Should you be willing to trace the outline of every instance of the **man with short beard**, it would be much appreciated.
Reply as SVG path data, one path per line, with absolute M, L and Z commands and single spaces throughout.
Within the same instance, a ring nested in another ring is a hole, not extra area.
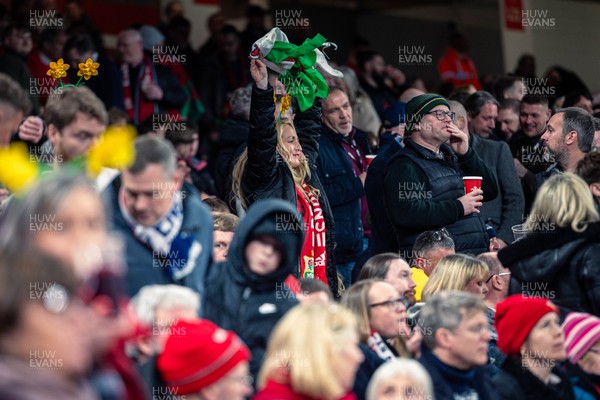
M 554 159 L 555 163 L 545 171 L 541 172 L 536 175 L 536 184 L 538 189 L 550 176 L 565 172 L 575 172 L 578 163 L 590 151 L 594 137 L 594 127 L 593 118 L 588 112 L 576 107 L 568 107 L 560 110 L 548 121 L 547 128 L 541 139 L 543 148 L 548 151 Z
M 380 119 L 383 120 L 384 110 L 396 101 L 396 96 L 387 87 L 384 82 L 385 61 L 381 55 L 373 51 L 365 51 L 357 54 L 358 73 L 360 85 L 370 97 Z

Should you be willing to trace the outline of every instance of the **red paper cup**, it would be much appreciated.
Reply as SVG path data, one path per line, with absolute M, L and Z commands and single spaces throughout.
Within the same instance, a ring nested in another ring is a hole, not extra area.
M 471 193 L 474 190 L 481 189 L 482 177 L 480 176 L 466 176 L 462 178 L 464 183 L 465 193 L 467 194 Z
M 371 162 L 375 159 L 376 155 L 365 155 L 366 159 L 367 167 L 371 164 Z

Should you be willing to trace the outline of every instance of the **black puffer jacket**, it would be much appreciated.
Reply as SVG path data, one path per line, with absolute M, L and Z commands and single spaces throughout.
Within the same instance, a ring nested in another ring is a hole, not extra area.
M 559 306 L 563 312 L 568 311 L 581 311 L 600 316 L 600 223 L 593 223 L 582 233 L 575 232 L 569 228 L 558 228 L 552 231 L 541 233 L 533 233 L 499 251 L 498 256 L 503 265 L 511 270 L 511 284 L 509 290 L 511 294 L 520 293 L 528 295 L 549 298 Z
M 213 322 L 222 328 L 236 332 L 252 352 L 250 371 L 255 378 L 261 365 L 269 336 L 274 326 L 287 311 L 298 303 L 290 289 L 290 285 L 283 282 L 294 272 L 303 242 L 303 234 L 299 217 L 295 209 L 286 201 L 275 199 L 259 201 L 251 207 L 240 223 L 233 238 L 226 262 L 214 265 L 208 277 L 205 295 L 202 300 L 203 306 L 203 317 Z M 279 239 L 283 245 L 285 254 L 279 269 L 267 275 L 259 275 L 249 270 L 245 255 L 245 249 L 251 238 L 259 229 L 261 234 L 267 233 Z M 285 221 L 286 229 L 280 229 L 283 225 L 277 221 Z
M 274 116 L 275 106 L 273 102 L 273 89 L 269 86 L 265 91 L 253 86 L 250 116 L 250 130 L 248 140 L 248 160 L 241 185 L 243 193 L 249 205 L 261 199 L 274 198 L 283 199 L 297 207 L 297 199 L 294 180 L 288 166 L 277 152 L 276 148 L 277 142 Z M 339 297 L 337 273 L 334 256 L 335 238 L 334 222 L 331 209 L 325 193 L 316 173 L 316 161 L 319 150 L 318 144 L 321 130 L 321 101 L 317 99 L 312 107 L 295 115 L 294 123 L 303 152 L 307 159 L 310 167 L 311 176 L 306 183 L 320 191 L 319 202 L 322 208 L 326 225 L 326 241 L 327 261 L 326 272 L 329 286 L 335 298 Z

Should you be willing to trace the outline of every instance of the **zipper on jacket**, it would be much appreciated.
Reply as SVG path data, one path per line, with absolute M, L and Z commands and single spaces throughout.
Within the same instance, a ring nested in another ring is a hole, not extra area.
M 252 290 L 250 287 L 246 287 L 243 292 L 242 296 L 242 300 L 238 311 L 238 315 L 236 319 L 236 327 L 235 331 L 239 333 L 240 332 L 241 332 L 240 328 L 240 324 L 242 321 L 242 316 L 245 315 L 246 308 L 247 302 L 251 294 Z

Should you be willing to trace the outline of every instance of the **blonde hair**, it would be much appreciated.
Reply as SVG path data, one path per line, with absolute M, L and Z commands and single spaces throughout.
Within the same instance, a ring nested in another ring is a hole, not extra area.
M 278 121 L 275 126 L 276 130 L 277 140 L 276 150 L 279 156 L 284 160 L 292 175 L 294 182 L 308 200 L 308 196 L 309 192 L 317 197 L 320 195 L 319 190 L 307 184 L 309 191 L 307 193 L 301 185 L 311 178 L 310 168 L 306 157 L 300 158 L 300 164 L 296 167 L 292 167 L 287 161 L 290 155 L 283 143 L 283 131 L 285 126 L 289 126 L 295 131 L 294 125 L 288 121 Z M 240 156 L 234 166 L 232 173 L 232 192 L 234 197 L 239 199 L 243 208 L 247 210 L 248 203 L 241 187 L 241 183 L 246 170 L 246 166 L 248 159 L 248 152 L 247 147 Z
M 425 301 L 426 298 L 443 291 L 463 291 L 470 280 L 480 277 L 485 280 L 489 274 L 489 269 L 486 263 L 472 256 L 461 254 L 452 254 L 442 258 L 427 281 L 422 292 L 422 297 Z
M 357 335 L 357 323 L 353 313 L 341 306 L 331 304 L 325 307 L 319 304 L 303 304 L 293 308 L 279 321 L 272 332 L 258 380 L 258 388 L 262 390 L 268 380 L 288 380 L 293 391 L 298 394 L 314 398 L 335 399 L 342 397 L 347 391 L 340 379 L 332 379 L 332 373 L 336 374 L 346 361 L 340 356 L 340 352 L 352 345 Z M 312 333 L 318 332 L 318 340 Z
M 353 312 L 353 313 L 357 319 L 359 338 L 362 343 L 366 343 L 367 339 L 370 335 L 371 331 L 370 324 L 369 299 L 369 293 L 373 285 L 378 282 L 386 282 L 381 279 L 366 279 L 357 282 L 347 289 L 342 297 L 341 304 Z
M 595 222 L 600 220 L 591 191 L 585 181 L 577 175 L 570 173 L 551 176 L 539 189 L 532 207 L 531 212 L 525 223 L 525 229 L 530 232 L 554 230 L 554 224 L 561 228 L 569 227 L 576 232 L 583 232 L 587 227 L 588 223 Z

